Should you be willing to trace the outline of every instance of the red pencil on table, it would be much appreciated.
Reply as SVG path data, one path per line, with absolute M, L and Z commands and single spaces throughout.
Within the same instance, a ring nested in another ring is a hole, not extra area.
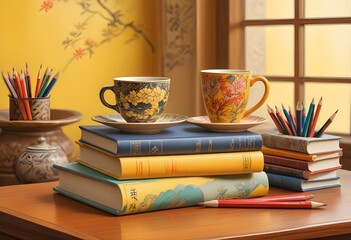
M 304 194 L 297 193 L 299 194 L 289 194 L 285 195 L 269 196 L 265 197 L 249 198 L 245 199 L 243 200 L 249 201 L 265 201 L 269 202 L 278 201 L 304 201 L 310 199 L 314 197 L 314 195 L 307 193 L 302 193 Z M 234 201 L 237 200 L 242 200 L 244 199 L 233 199 Z
M 292 208 L 303 209 L 310 209 L 319 208 L 327 205 L 324 203 L 317 202 L 313 201 L 282 201 L 276 202 L 258 201 L 252 202 L 254 201 L 246 201 L 246 199 L 234 199 L 232 200 L 215 200 L 204 202 L 201 205 L 204 207 L 215 207 L 234 208 L 238 207 L 245 208 L 279 208 L 288 209 Z

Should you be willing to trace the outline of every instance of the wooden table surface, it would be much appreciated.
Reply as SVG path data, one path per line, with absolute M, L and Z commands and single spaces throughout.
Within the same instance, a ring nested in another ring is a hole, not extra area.
M 73 200 L 53 192 L 52 188 L 58 184 L 56 182 L 0 187 L 0 232 L 26 239 L 151 239 L 271 239 L 302 239 L 322 237 L 336 235 L 351 234 L 351 172 L 340 170 L 342 187 L 311 191 L 314 196 L 314 200 L 327 203 L 326 208 L 316 209 L 258 209 L 212 208 L 192 207 L 116 217 L 102 211 Z M 277 195 L 296 192 L 271 187 L 269 195 Z

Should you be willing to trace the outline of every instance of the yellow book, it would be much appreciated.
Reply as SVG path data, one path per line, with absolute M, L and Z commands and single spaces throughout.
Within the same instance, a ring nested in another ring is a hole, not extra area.
M 93 147 L 78 142 L 80 149 L 80 155 L 77 161 L 82 164 L 106 174 L 117 179 L 135 179 L 154 178 L 167 177 L 221 175 L 227 175 L 247 173 L 258 172 L 262 171 L 264 166 L 264 159 L 261 151 L 236 152 L 224 153 L 196 154 L 180 155 L 145 156 L 129 157 L 117 157 Z

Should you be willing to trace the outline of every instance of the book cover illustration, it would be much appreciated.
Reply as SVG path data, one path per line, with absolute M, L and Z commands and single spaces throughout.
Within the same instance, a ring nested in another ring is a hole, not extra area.
M 181 207 L 194 206 L 201 202 L 216 199 L 247 198 L 267 195 L 269 186 L 266 174 L 262 173 L 249 174 L 245 175 L 238 175 L 238 177 L 223 177 L 215 179 L 211 178 L 185 179 L 180 179 L 168 183 L 166 189 L 163 182 L 155 182 L 151 185 L 147 185 L 142 183 L 138 184 L 124 184 L 121 188 L 123 196 L 123 206 L 119 214 L 128 214 L 166 209 L 177 208 Z
M 268 194 L 269 186 L 268 178 L 266 173 L 262 171 L 253 173 L 224 176 L 188 177 L 162 178 L 127 180 L 117 180 L 113 178 L 78 163 L 70 163 L 66 164 L 55 164 L 54 166 L 59 172 L 59 185 L 53 188 L 55 191 L 84 203 L 116 215 L 122 215 L 174 208 L 194 206 L 204 201 L 219 199 L 260 197 Z

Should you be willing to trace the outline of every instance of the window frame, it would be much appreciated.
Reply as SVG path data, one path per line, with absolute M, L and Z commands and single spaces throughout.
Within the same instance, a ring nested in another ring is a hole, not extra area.
M 346 83 L 351 84 L 351 77 L 319 77 L 305 76 L 305 63 L 304 34 L 306 25 L 351 24 L 351 17 L 329 18 L 304 18 L 304 4 L 306 0 L 294 0 L 294 18 L 290 19 L 245 19 L 245 0 L 226 0 L 222 1 L 218 1 L 217 13 L 222 20 L 218 20 L 218 38 L 228 37 L 227 48 L 222 48 L 223 40 L 217 43 L 219 54 L 219 59 L 227 59 L 227 65 L 223 64 L 222 67 L 245 69 L 245 28 L 252 26 L 266 26 L 289 25 L 294 27 L 294 71 L 293 76 L 275 76 L 265 75 L 271 82 L 278 81 L 283 82 L 285 81 L 294 83 L 294 102 L 304 102 L 305 90 L 305 82 L 311 82 L 326 83 L 330 82 L 337 83 Z M 223 19 L 228 19 L 228 25 L 223 24 Z M 223 14 L 223 9 L 228 9 L 227 14 Z M 235 42 L 235 46 L 231 46 L 229 42 Z
M 308 25 L 351 24 L 351 17 L 331 17 L 309 18 L 304 17 L 305 10 L 304 8 L 306 0 L 294 0 L 294 18 L 290 19 L 245 19 L 245 0 L 222 0 L 217 2 L 216 12 L 217 18 L 217 59 L 221 59 L 217 67 L 230 68 L 245 69 L 245 28 L 251 26 L 294 25 L 294 75 L 289 77 L 285 76 L 265 76 L 272 81 L 285 81 L 294 83 L 294 102 L 304 102 L 305 90 L 305 82 L 311 82 L 326 83 L 333 82 L 333 84 L 344 83 L 351 84 L 351 77 L 317 77 L 305 76 L 305 60 L 304 37 L 305 27 Z M 344 157 L 351 159 L 351 134 L 338 134 L 343 137 L 340 143 L 340 147 L 344 149 Z M 234 41 L 234 45 L 230 44 Z

